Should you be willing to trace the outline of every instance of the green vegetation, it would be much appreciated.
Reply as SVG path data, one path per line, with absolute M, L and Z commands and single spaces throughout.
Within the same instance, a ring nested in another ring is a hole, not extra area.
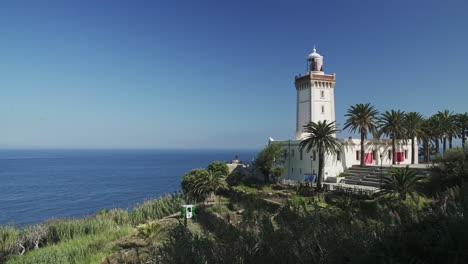
M 392 138 L 394 150 L 395 141 L 418 137 L 422 142 L 425 160 L 434 162 L 430 176 L 420 177 L 410 168 L 393 168 L 389 174 L 382 191 L 374 194 L 344 191 L 316 192 L 311 184 L 301 183 L 293 186 L 278 184 L 277 180 L 285 171 L 280 165 L 284 152 L 278 144 L 270 144 L 258 154 L 253 167 L 263 174 L 265 181 L 260 183 L 237 171 L 230 175 L 226 164 L 219 161 L 212 162 L 207 169 L 195 169 L 185 174 L 182 180 L 182 190 L 187 196 L 176 194 L 142 202 L 131 210 L 117 209 L 104 209 L 91 216 L 78 219 L 55 219 L 20 229 L 13 226 L 0 226 L 0 263 L 270 263 L 468 263 L 468 219 L 468 148 L 452 148 L 452 139 L 459 136 L 464 142 L 467 134 L 467 114 L 454 114 L 446 110 L 424 120 L 418 112 L 386 111 L 379 117 L 371 104 L 356 106 L 348 111 L 347 129 L 367 135 L 376 131 Z M 300 149 L 308 152 L 315 148 L 319 153 L 319 188 L 323 177 L 323 158 L 326 152 L 334 154 L 340 148 L 334 135 L 337 131 L 334 123 L 318 122 L 305 126 L 308 136 L 301 142 Z M 195 216 L 185 227 L 178 215 L 180 205 L 186 203 L 187 198 L 198 203 Z M 434 155 L 439 149 L 442 141 L 443 155 Z M 412 140 L 412 148 L 417 144 Z
M 411 164 L 414 164 L 417 157 L 415 156 L 416 144 L 415 139 L 416 137 L 421 138 L 424 136 L 423 126 L 424 120 L 423 116 L 420 113 L 416 112 L 410 112 L 408 113 L 407 113 L 404 121 L 404 125 L 406 129 L 406 136 L 411 139 Z
M 195 169 L 184 175 L 182 182 L 182 188 L 184 193 L 196 201 L 203 201 L 207 199 L 207 198 L 214 199 L 215 194 L 218 190 L 227 188 L 226 175 L 221 174 L 218 170 L 217 172 L 211 170 L 199 169 Z
M 183 202 L 183 198 L 179 193 L 143 202 L 130 211 L 120 209 L 102 210 L 93 216 L 76 219 L 52 219 L 41 224 L 20 229 L 10 226 L 0 226 L 0 263 L 23 263 L 99 263 L 102 257 L 110 253 L 113 247 L 113 241 L 130 233 L 133 226 L 176 213 Z
M 372 195 L 338 192 L 313 192 L 308 184 L 299 184 L 296 188 L 279 184 L 245 185 L 236 185 L 217 194 L 225 196 L 224 202 L 211 205 L 200 205 L 197 209 L 197 217 L 189 222 L 197 223 L 200 229 L 195 232 L 181 224 L 171 227 L 166 238 L 157 246 L 150 251 L 144 263 L 466 263 L 468 256 L 466 245 L 468 232 L 462 210 L 465 203 L 462 198 L 463 182 L 468 176 L 468 149 L 455 148 L 438 158 L 432 176 L 421 179 L 409 168 L 394 168 L 390 174 L 383 192 Z
M 285 168 L 281 166 L 274 166 L 271 170 L 271 172 L 272 182 L 277 183 L 279 179 L 285 172 Z
M 224 162 L 219 161 L 215 161 L 211 163 L 210 163 L 207 168 L 210 171 L 214 173 L 226 176 L 229 174 L 229 169 L 226 163 Z
M 270 176 L 272 168 L 276 165 L 274 164 L 278 162 L 284 157 L 284 151 L 282 150 L 280 145 L 275 143 L 270 143 L 272 144 L 267 145 L 263 150 L 258 153 L 256 158 L 253 164 L 253 167 L 262 173 L 264 177 L 264 182 L 270 182 Z
M 398 198 L 405 201 L 408 195 L 414 199 L 414 195 L 416 188 L 417 183 L 420 179 L 417 175 L 417 171 L 409 169 L 407 165 L 405 168 L 395 168 L 391 167 L 392 171 L 389 175 L 389 177 L 385 179 L 383 188 L 385 193 L 389 193 L 397 195 Z
M 346 115 L 347 119 L 343 129 L 345 130 L 348 129 L 353 133 L 357 131 L 360 133 L 361 141 L 361 152 L 360 163 L 361 167 L 365 165 L 365 156 L 362 154 L 366 152 L 364 148 L 365 142 L 364 142 L 366 138 L 369 133 L 377 134 L 377 122 L 376 118 L 379 112 L 369 103 L 365 104 L 357 104 L 349 109 L 348 110 Z
M 113 245 L 112 241 L 129 234 L 131 232 L 131 228 L 127 225 L 117 229 L 111 228 L 101 230 L 97 233 L 88 235 L 84 234 L 79 236 L 76 236 L 72 239 L 61 239 L 63 242 L 55 244 L 36 250 L 30 252 L 22 256 L 15 256 L 9 259 L 8 264 L 26 264 L 49 263 L 70 263 L 77 264 L 100 263 L 105 256 L 112 252 Z
M 413 151 L 417 146 L 416 138 L 422 142 L 422 146 L 420 152 L 424 157 L 424 162 L 429 162 L 436 154 L 440 153 L 440 145 L 442 142 L 442 153 L 445 153 L 448 149 L 452 149 L 452 142 L 454 138 L 458 138 L 462 139 L 462 147 L 466 142 L 466 138 L 468 134 L 468 113 L 464 113 L 456 114 L 448 110 L 440 111 L 428 118 L 424 118 L 419 112 L 410 112 L 406 113 L 400 110 L 394 110 L 386 111 L 379 115 L 378 111 L 370 103 L 365 104 L 357 104 L 349 108 L 346 115 L 347 119 L 343 129 L 353 132 L 359 132 L 361 136 L 361 153 L 364 153 L 364 143 L 367 138 L 368 134 L 373 134 L 377 138 L 384 135 L 392 139 L 392 149 L 395 150 L 397 140 L 403 141 L 410 140 Z M 414 164 L 417 158 L 412 150 L 411 163 Z M 361 154 L 361 166 L 364 166 L 364 156 Z M 395 159 L 392 163 L 395 164 Z
M 405 112 L 399 110 L 395 111 L 394 109 L 390 111 L 385 111 L 379 119 L 379 133 L 387 136 L 391 138 L 392 144 L 392 164 L 396 164 L 396 140 L 406 139 L 406 128 L 404 125 L 405 116 Z
M 462 140 L 462 146 L 465 146 L 466 141 L 466 137 L 468 134 L 468 112 L 461 114 L 456 114 L 454 120 L 455 125 L 458 131 L 458 135 Z
M 336 129 L 335 122 L 327 123 L 327 120 L 324 121 L 312 122 L 304 126 L 304 132 L 308 134 L 306 136 L 300 143 L 300 151 L 305 150 L 308 154 L 312 148 L 316 149 L 319 155 L 318 172 L 317 189 L 321 191 L 324 174 L 323 170 L 325 158 L 325 153 L 334 154 L 340 149 L 340 144 L 335 136 L 338 131 Z

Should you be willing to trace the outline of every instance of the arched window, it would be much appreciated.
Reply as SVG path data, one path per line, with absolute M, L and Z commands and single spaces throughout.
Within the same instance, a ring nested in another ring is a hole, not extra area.
M 322 113 L 325 113 L 325 109 L 324 106 L 321 106 Z
M 321 98 L 324 98 L 324 91 L 321 91 Z

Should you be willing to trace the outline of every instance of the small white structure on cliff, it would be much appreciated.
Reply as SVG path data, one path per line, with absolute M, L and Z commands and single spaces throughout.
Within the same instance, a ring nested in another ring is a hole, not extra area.
M 313 52 L 307 57 L 308 67 L 305 75 L 295 76 L 295 86 L 297 95 L 296 130 L 296 140 L 282 140 L 278 141 L 270 138 L 270 142 L 280 143 L 285 152 L 284 162 L 285 172 L 281 179 L 299 180 L 303 180 L 307 175 L 318 174 L 318 153 L 314 150 L 308 153 L 300 151 L 299 146 L 300 141 L 304 138 L 304 126 L 310 122 L 316 122 L 326 120 L 330 122 L 335 121 L 335 110 L 334 91 L 336 83 L 336 74 L 325 74 L 323 70 L 323 58 L 314 48 Z M 365 153 L 360 153 L 360 139 L 339 139 L 341 146 L 341 150 L 335 155 L 330 155 L 326 154 L 324 168 L 324 178 L 326 181 L 328 177 L 335 177 L 349 167 L 360 164 L 360 159 L 361 155 L 365 155 L 365 163 L 369 165 L 388 165 L 392 164 L 393 155 L 391 141 L 390 139 L 369 139 L 365 141 Z M 412 151 L 410 143 L 405 144 L 397 141 L 396 152 L 395 157 L 397 164 L 410 164 L 411 151 Z M 415 150 L 415 157 L 418 157 L 417 148 Z

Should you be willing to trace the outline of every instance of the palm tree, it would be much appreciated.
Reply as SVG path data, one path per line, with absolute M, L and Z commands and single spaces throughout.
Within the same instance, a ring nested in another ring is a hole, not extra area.
M 421 125 L 421 132 L 422 132 L 419 138 L 421 138 L 423 144 L 422 148 L 422 152 L 424 156 L 424 161 L 428 163 L 432 154 L 435 154 L 435 147 L 432 143 L 431 145 L 431 140 L 434 136 L 434 134 L 431 125 L 431 120 L 429 119 L 424 119 Z
M 317 190 L 321 190 L 322 186 L 323 174 L 324 174 L 323 170 L 325 157 L 325 153 L 334 154 L 338 152 L 340 148 L 340 142 L 336 139 L 335 134 L 339 132 L 336 128 L 335 122 L 328 123 L 326 119 L 325 121 L 311 122 L 304 126 L 304 132 L 307 133 L 305 138 L 300 142 L 300 151 L 306 150 L 308 154 L 313 148 L 317 150 L 319 154 L 318 175 L 317 186 Z
M 397 194 L 398 198 L 401 200 L 405 200 L 408 194 L 414 199 L 414 193 L 416 190 L 416 185 L 420 177 L 417 176 L 417 171 L 409 169 L 408 165 L 405 168 L 399 168 L 391 167 L 392 171 L 389 176 L 384 182 L 383 189 L 384 189 L 383 193 L 393 193 Z
M 431 139 L 432 139 L 434 146 L 436 154 L 440 154 L 440 139 L 442 138 L 443 134 L 443 124 L 440 115 L 435 114 L 428 119 L 427 128 Z
M 454 114 L 448 110 L 443 110 L 445 111 L 440 111 L 436 114 L 440 119 L 442 129 L 443 145 L 443 153 L 445 153 L 447 149 L 447 139 L 449 142 L 449 149 L 453 148 L 452 147 L 452 140 L 453 136 L 457 134 L 456 131 L 456 127 L 454 121 Z
M 415 139 L 417 136 L 419 140 L 423 136 L 424 132 L 423 127 L 424 119 L 422 115 L 420 113 L 416 112 L 408 112 L 405 117 L 404 124 L 407 134 L 408 137 L 411 138 L 411 164 L 415 164 L 415 148 L 418 146 L 415 146 Z
M 404 139 L 405 134 L 406 132 L 404 124 L 405 112 L 400 110 L 395 111 L 394 109 L 390 111 L 385 111 L 381 116 L 378 121 L 379 127 L 379 134 L 383 134 L 391 138 L 392 142 L 392 164 L 396 164 L 395 158 L 396 146 L 396 139 Z
M 195 180 L 192 191 L 195 195 L 195 197 L 202 197 L 205 199 L 209 197 L 212 198 L 214 197 L 216 192 L 221 189 L 227 188 L 226 176 L 219 172 L 215 172 L 208 170 L 207 173 L 201 175 Z
M 377 130 L 377 126 L 376 117 L 378 115 L 378 111 L 369 103 L 366 104 L 356 104 L 355 106 L 351 106 L 347 113 L 344 117 L 348 117 L 345 123 L 344 128 L 349 130 L 354 133 L 357 131 L 359 131 L 361 138 L 361 151 L 360 164 L 363 168 L 365 159 L 364 150 L 364 141 L 367 137 L 368 133 L 372 133 L 375 134 Z
M 464 112 L 466 113 L 457 114 L 455 117 L 455 125 L 457 126 L 458 130 L 458 134 L 459 136 L 462 140 L 462 146 L 465 146 L 466 138 L 466 137 L 468 134 L 468 112 Z

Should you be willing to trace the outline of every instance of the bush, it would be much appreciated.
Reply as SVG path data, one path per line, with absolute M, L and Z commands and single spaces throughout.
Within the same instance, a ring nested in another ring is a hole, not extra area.
M 181 184 L 182 190 L 186 195 L 190 194 L 190 192 L 194 190 L 197 179 L 208 176 L 208 170 L 200 168 L 198 169 L 193 169 L 187 173 L 183 176 Z
M 94 235 L 104 231 L 115 229 L 117 225 L 112 219 L 106 217 L 100 216 L 96 216 L 94 217 L 90 217 L 78 219 L 70 218 L 72 219 L 64 219 L 50 220 L 46 222 L 47 234 L 47 243 L 57 243 L 61 241 L 73 239 L 79 236 L 86 235 Z
M 222 175 L 226 176 L 229 174 L 229 170 L 227 164 L 224 162 L 219 161 L 215 161 L 211 163 L 210 163 L 207 168 L 208 170 L 213 172 L 214 173 L 219 173 Z
M 103 257 L 112 252 L 113 241 L 128 234 L 133 230 L 128 226 L 117 229 L 110 230 L 98 234 L 78 236 L 71 240 L 63 240 L 62 242 L 32 251 L 27 254 L 20 256 L 13 256 L 8 260 L 8 264 L 40 264 L 53 263 L 70 264 L 101 263 Z
M 181 194 L 175 194 L 173 195 L 168 195 L 156 199 L 148 200 L 142 203 L 137 205 L 129 215 L 130 222 L 134 225 L 142 224 L 150 220 L 159 219 L 166 216 L 176 213 L 180 211 L 180 206 L 185 203 L 185 202 Z
M 235 170 L 226 178 L 226 182 L 227 182 L 229 186 L 235 186 L 243 183 L 244 179 L 244 175 L 239 171 Z
M 20 231 L 13 226 L 8 225 L 6 226 L 0 226 L 0 263 L 4 263 L 9 255 L 13 254 L 13 252 L 15 249 L 15 242 L 20 236 Z
M 282 157 L 284 157 L 284 152 L 279 144 L 275 143 L 272 143 L 267 146 L 259 153 L 258 154 L 253 164 L 254 167 L 262 173 L 264 177 L 264 181 L 267 182 L 270 180 L 269 177 L 271 170 L 275 164 L 275 163 L 279 162 Z
M 275 183 L 277 183 L 279 179 L 285 172 L 285 168 L 282 166 L 276 166 L 272 168 L 270 173 L 272 178 L 272 181 Z

